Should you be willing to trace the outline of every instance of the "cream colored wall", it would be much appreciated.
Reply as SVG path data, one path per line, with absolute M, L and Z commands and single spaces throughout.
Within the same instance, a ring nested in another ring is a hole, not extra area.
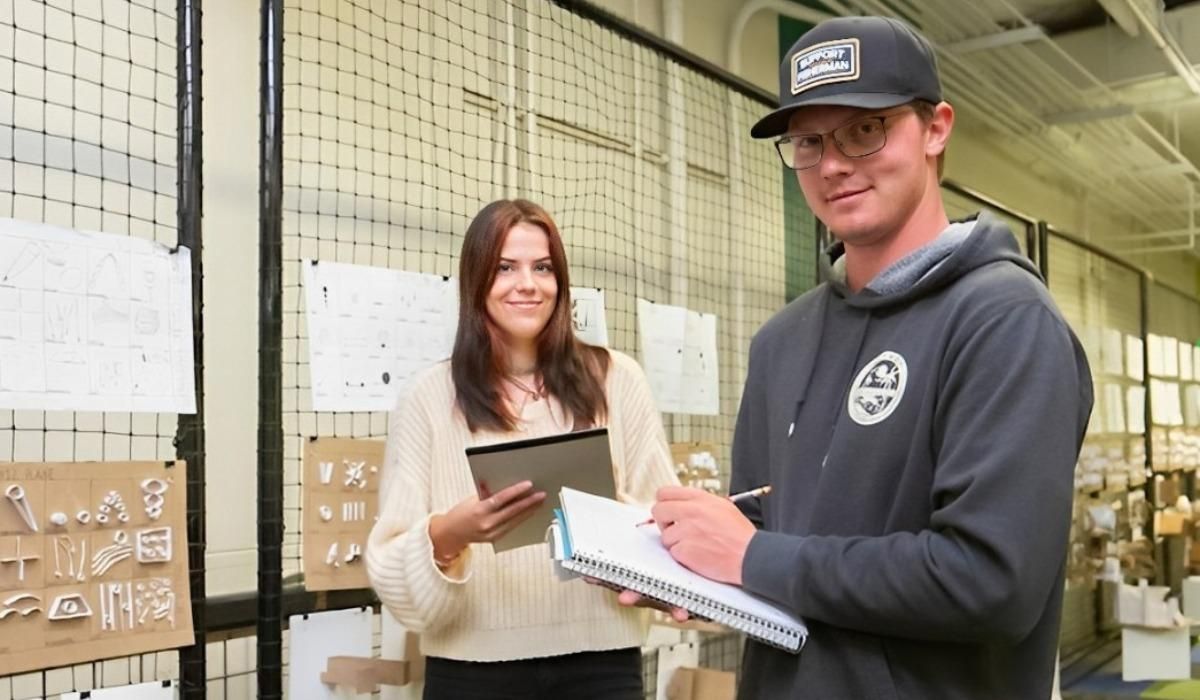
M 205 282 L 205 358 L 207 517 L 207 595 L 212 596 L 256 589 L 256 516 L 258 225 L 258 97 L 259 31 L 258 4 L 241 0 L 209 0 L 205 3 L 203 67 L 204 77 L 204 166 L 203 221 Z

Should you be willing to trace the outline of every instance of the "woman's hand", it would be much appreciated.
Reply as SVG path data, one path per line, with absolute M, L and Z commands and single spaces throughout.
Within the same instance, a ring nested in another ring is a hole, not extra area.
M 429 533 L 433 546 L 435 559 L 439 562 L 450 562 L 472 542 L 494 542 L 531 516 L 546 497 L 545 492 L 533 491 L 532 481 L 524 481 L 508 487 L 482 500 L 475 495 L 463 500 L 444 514 L 433 515 L 429 524 Z

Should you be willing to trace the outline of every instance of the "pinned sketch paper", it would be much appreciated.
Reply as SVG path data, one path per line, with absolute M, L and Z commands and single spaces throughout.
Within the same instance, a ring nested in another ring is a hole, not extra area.
M 1105 419 L 1105 433 L 1120 434 L 1125 432 L 1127 427 L 1125 412 L 1125 396 L 1121 386 L 1111 383 L 1104 386 L 1103 408 Z
M 655 700 L 671 700 L 668 695 L 668 688 L 677 670 L 681 668 L 694 668 L 699 666 L 699 643 L 684 643 L 658 648 Z
M 1170 378 L 1178 378 L 1179 374 L 1178 353 L 1178 342 L 1174 337 L 1165 336 L 1161 338 L 1162 348 L 1162 356 L 1163 376 Z
M 178 680 L 164 680 L 117 687 L 78 692 L 63 693 L 58 700 L 176 700 L 178 692 Z
M 571 294 L 572 307 L 571 311 L 573 327 L 577 337 L 586 343 L 604 347 L 608 347 L 608 337 L 605 310 L 605 297 L 603 289 L 571 287 Z
M 1183 409 L 1185 425 L 1193 428 L 1200 427 L 1200 385 L 1191 385 L 1184 388 L 1184 402 Z
M 195 413 L 190 251 L 183 247 L 173 250 L 152 241 L 126 236 L 77 231 L 50 225 L 0 218 L 0 408 L 51 410 L 184 413 Z
M 1146 390 L 1144 386 L 1129 387 L 1126 391 L 1126 414 L 1129 434 L 1144 434 L 1146 430 L 1145 422 Z
M 439 276 L 368 266 L 306 260 L 301 261 L 305 291 L 313 411 L 392 411 L 405 382 L 421 370 L 450 356 L 457 324 L 457 290 L 455 281 Z
M 1178 426 L 1183 424 L 1183 417 L 1182 404 L 1180 396 L 1180 387 L 1179 383 L 1151 379 L 1151 401 L 1152 421 L 1155 425 L 1164 426 Z
M 1104 328 L 1101 333 L 1102 342 L 1101 353 L 1101 365 L 1103 373 L 1116 376 L 1124 375 L 1124 358 L 1123 354 L 1124 346 L 1122 334 L 1119 330 L 1111 328 Z
M 1125 334 L 1125 374 L 1130 378 L 1137 381 L 1143 381 L 1144 377 L 1144 345 L 1141 338 L 1133 335 Z
M 1147 353 L 1147 363 L 1149 372 L 1152 377 L 1159 377 L 1166 376 L 1163 350 L 1164 346 L 1164 337 L 1151 333 L 1147 335 L 1146 351 Z
M 289 616 L 290 642 L 288 693 L 290 697 L 308 700 L 341 700 L 347 698 L 369 698 L 371 693 L 355 694 L 350 689 L 327 685 L 321 681 L 321 674 L 326 670 L 329 658 L 335 656 L 346 656 L 368 658 L 372 657 L 372 612 L 370 608 L 361 608 Z
M 716 343 L 716 316 L 709 314 L 702 314 L 680 307 L 657 304 L 639 298 L 637 304 L 642 363 L 659 409 L 664 412 L 707 415 L 719 413 L 719 379 Z
M 685 341 L 683 357 L 683 379 L 685 412 L 704 415 L 717 415 L 719 411 L 719 399 L 718 395 L 719 377 L 717 362 L 716 316 L 712 314 L 703 314 L 688 310 L 685 329 Z

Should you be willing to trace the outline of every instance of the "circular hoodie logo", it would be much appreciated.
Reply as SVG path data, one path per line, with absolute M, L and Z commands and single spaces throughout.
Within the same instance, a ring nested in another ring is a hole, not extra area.
M 856 377 L 849 392 L 848 411 L 851 418 L 857 423 L 864 426 L 872 425 L 882 421 L 892 414 L 898 405 L 904 393 L 907 377 L 907 365 L 903 357 L 895 352 L 885 351 L 869 362 L 863 368 Z

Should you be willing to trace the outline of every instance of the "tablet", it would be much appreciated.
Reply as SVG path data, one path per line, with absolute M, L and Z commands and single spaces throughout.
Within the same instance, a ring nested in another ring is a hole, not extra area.
M 477 491 L 482 499 L 524 480 L 532 480 L 534 490 L 546 492 L 546 498 L 531 517 L 493 543 L 496 552 L 544 542 L 546 532 L 559 505 L 559 494 L 563 486 L 615 500 L 615 484 L 607 428 L 602 427 L 555 435 L 467 448 L 466 453 Z

